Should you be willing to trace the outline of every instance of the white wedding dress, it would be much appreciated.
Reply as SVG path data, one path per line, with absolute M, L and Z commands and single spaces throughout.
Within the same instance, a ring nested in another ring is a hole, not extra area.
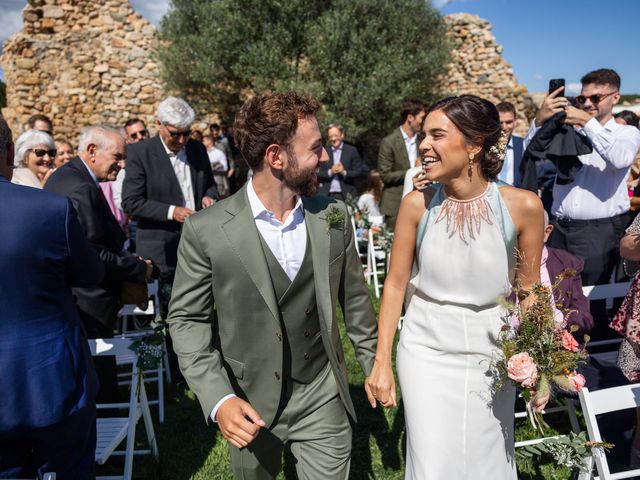
M 504 309 L 496 303 L 498 298 L 509 295 L 514 274 L 516 233 L 496 183 L 491 182 L 485 194 L 471 201 L 461 202 L 447 198 L 442 187 L 436 193 L 421 223 L 418 236 L 417 257 L 419 272 L 410 282 L 416 288 L 405 316 L 397 349 L 397 370 L 405 409 L 407 452 L 405 480 L 516 480 L 513 433 L 515 390 L 510 384 L 496 393 L 492 388 L 491 363 L 499 353 L 495 342 L 503 322 Z

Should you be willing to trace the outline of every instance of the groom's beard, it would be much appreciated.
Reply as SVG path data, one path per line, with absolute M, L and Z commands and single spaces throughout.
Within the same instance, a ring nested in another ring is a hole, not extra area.
M 286 186 L 294 192 L 300 195 L 310 197 L 316 193 L 317 187 L 317 181 L 316 168 L 304 170 L 300 169 L 298 164 L 297 159 L 292 151 L 287 150 L 288 160 L 286 165 L 282 172 L 282 180 L 285 186 Z

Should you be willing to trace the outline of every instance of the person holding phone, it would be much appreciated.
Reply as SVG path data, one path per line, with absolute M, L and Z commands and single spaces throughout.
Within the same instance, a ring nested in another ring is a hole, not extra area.
M 589 139 L 593 147 L 593 152 L 577 157 L 582 165 L 575 173 L 573 181 L 561 184 L 556 181 L 553 190 L 553 202 L 551 210 L 554 228 L 549 243 L 550 247 L 565 249 L 584 260 L 584 269 L 581 276 L 584 285 L 595 285 L 608 283 L 619 257 L 619 241 L 627 225 L 627 215 L 630 205 L 626 187 L 626 180 L 632 163 L 640 147 L 640 131 L 633 127 L 617 124 L 612 114 L 613 107 L 620 99 L 620 77 L 613 69 L 600 69 L 587 73 L 581 80 L 581 93 L 576 99 L 579 108 L 572 106 L 563 95 L 565 85 L 552 82 L 551 87 L 557 87 L 545 97 L 525 139 L 525 148 L 541 126 L 555 114 L 562 111 L 566 113 L 565 124 L 574 126 L 577 131 Z M 607 335 L 607 321 L 605 305 L 592 303 L 591 308 L 595 323 L 593 334 L 595 338 Z

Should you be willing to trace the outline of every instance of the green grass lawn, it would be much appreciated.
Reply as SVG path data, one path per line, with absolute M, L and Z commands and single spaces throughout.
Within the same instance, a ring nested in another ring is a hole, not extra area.
M 169 385 L 166 391 L 166 422 L 158 425 L 156 409 L 152 408 L 159 445 L 160 459 L 158 463 L 149 457 L 136 457 L 134 464 L 134 479 L 199 480 L 232 479 L 226 442 L 215 427 L 206 425 L 199 404 L 191 391 L 182 386 Z M 404 451 L 404 418 L 401 402 L 398 408 L 384 410 L 380 408 L 372 409 L 368 403 L 362 386 L 364 378 L 341 324 L 345 354 L 350 375 L 351 393 L 360 420 L 353 428 L 353 448 L 350 478 L 355 480 L 364 479 L 390 480 L 403 479 Z M 566 468 L 557 468 L 550 463 L 530 463 L 518 466 L 522 480 L 546 479 L 563 480 L 571 478 L 571 473 Z M 551 435 L 558 431 L 566 434 L 570 429 L 565 415 L 559 414 L 546 419 L 552 427 Z M 516 440 L 535 438 L 535 433 L 525 420 L 519 420 L 516 426 Z M 98 474 L 117 474 L 121 468 L 122 460 L 118 459 L 99 469 Z M 295 471 L 285 455 L 285 473 L 279 478 L 296 479 Z M 139 448 L 145 448 L 142 422 L 138 426 Z M 150 397 L 154 398 L 154 385 L 148 388 Z M 378 304 L 374 297 L 374 304 L 377 312 Z

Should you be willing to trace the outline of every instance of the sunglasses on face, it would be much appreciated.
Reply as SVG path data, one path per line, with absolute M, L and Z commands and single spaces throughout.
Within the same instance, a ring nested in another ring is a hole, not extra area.
M 170 135 L 173 140 L 177 139 L 180 137 L 186 138 L 188 139 L 189 138 L 191 134 L 191 130 L 190 129 L 179 131 L 173 132 L 168 129 L 167 125 L 163 123 L 164 124 L 162 124 Z
M 582 105 L 586 103 L 587 99 L 593 104 L 596 105 L 602 101 L 605 98 L 619 92 L 615 91 L 614 92 L 610 92 L 605 94 L 597 94 L 591 95 L 586 97 L 582 95 L 576 97 L 576 101 L 580 104 Z
M 36 157 L 41 158 L 45 156 L 45 155 L 49 155 L 50 158 L 54 158 L 57 154 L 57 150 L 55 149 L 46 150 L 42 149 L 30 149 L 30 151 L 34 153 Z
M 134 132 L 130 134 L 130 138 L 134 140 L 138 139 L 138 137 L 142 138 L 146 138 L 148 135 L 148 131 L 143 129 L 144 130 L 142 130 L 138 132 Z

